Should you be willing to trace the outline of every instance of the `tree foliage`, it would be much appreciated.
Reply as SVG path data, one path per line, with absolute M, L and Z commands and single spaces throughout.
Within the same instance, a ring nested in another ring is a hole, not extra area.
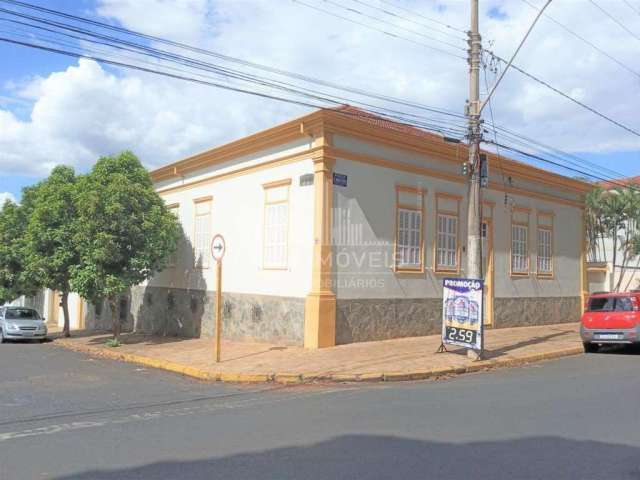
M 27 277 L 24 266 L 24 238 L 28 215 L 27 207 L 18 205 L 7 199 L 0 211 L 0 305 L 13 300 L 22 295 L 34 295 L 38 286 Z
M 74 291 L 95 303 L 106 298 L 111 309 L 114 337 L 118 338 L 120 332 L 119 307 L 118 297 L 131 287 L 148 279 L 156 272 L 164 268 L 169 256 L 175 251 L 180 233 L 178 222 L 155 191 L 148 172 L 131 152 L 124 152 L 119 155 L 100 158 L 89 174 L 79 179 L 77 200 L 79 208 L 77 215 L 79 227 L 76 232 L 74 242 L 78 247 L 80 254 L 79 263 L 72 268 L 71 285 Z
M 73 167 L 59 166 L 54 168 L 48 178 L 33 186 L 26 194 L 30 207 L 25 236 L 24 256 L 26 273 L 29 278 L 37 278 L 42 287 L 61 292 L 61 303 L 64 315 L 64 325 L 63 332 L 65 336 L 69 336 L 69 320 L 68 297 L 70 290 L 71 269 L 80 261 L 79 249 L 75 242 L 76 231 L 78 227 L 77 208 L 77 182 Z
M 599 187 L 589 193 L 586 200 L 587 229 L 590 257 L 599 258 L 598 252 L 602 252 L 603 260 L 607 261 L 604 240 L 609 237 L 613 243 L 612 258 L 613 267 L 610 285 L 610 290 L 619 290 L 622 285 L 624 274 L 632 258 L 640 255 L 640 231 L 638 227 L 640 223 L 640 187 L 636 185 L 630 185 L 625 188 L 617 188 L 610 190 L 604 190 Z M 615 272 L 620 269 L 620 274 L 616 282 Z M 618 258 L 622 253 L 622 259 Z

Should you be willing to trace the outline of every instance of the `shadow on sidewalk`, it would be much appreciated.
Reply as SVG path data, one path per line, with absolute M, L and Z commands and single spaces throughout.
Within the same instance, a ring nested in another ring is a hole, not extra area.
M 509 345 L 495 349 L 485 350 L 485 358 L 498 358 L 510 352 L 521 348 L 544 343 L 552 339 L 564 336 L 569 336 L 578 335 L 574 332 L 569 332 L 564 331 L 560 332 L 554 333 L 542 336 L 537 336 Z
M 316 444 L 300 445 L 200 460 L 159 462 L 125 469 L 95 470 L 59 478 L 70 480 L 173 479 L 179 478 L 240 480 L 257 479 L 283 479 L 330 480 L 370 478 L 375 479 L 455 479 L 530 480 L 537 479 L 572 480 L 602 479 L 608 478 L 636 480 L 640 479 L 640 448 L 597 441 L 581 441 L 557 437 L 531 437 L 522 439 L 460 443 L 425 441 L 389 436 L 367 435 L 344 435 Z

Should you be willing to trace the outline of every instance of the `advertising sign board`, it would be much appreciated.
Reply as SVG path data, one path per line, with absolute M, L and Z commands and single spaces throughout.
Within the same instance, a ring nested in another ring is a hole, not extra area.
M 483 281 L 478 279 L 452 278 L 444 278 L 443 283 L 443 310 L 442 343 L 456 345 L 477 350 L 482 350 L 483 334 Z

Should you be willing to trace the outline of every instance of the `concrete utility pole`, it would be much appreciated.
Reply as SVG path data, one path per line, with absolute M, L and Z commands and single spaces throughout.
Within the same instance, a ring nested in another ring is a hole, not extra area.
M 467 244 L 467 265 L 466 278 L 482 279 L 482 250 L 481 227 L 481 202 L 480 167 L 479 156 L 482 137 L 480 116 L 481 110 L 479 86 L 479 73 L 481 58 L 481 37 L 479 33 L 479 0 L 471 0 L 471 28 L 468 33 L 470 77 L 469 98 L 467 106 L 468 128 L 469 156 L 468 160 L 469 176 L 467 232 L 468 239 Z
M 467 246 L 467 265 L 466 278 L 481 279 L 483 275 L 482 268 L 482 242 L 481 233 L 482 211 L 480 156 L 480 142 L 482 141 L 481 116 L 482 111 L 491 98 L 539 19 L 552 0 L 548 0 L 540 10 L 506 66 L 483 102 L 479 97 L 479 71 L 481 60 L 481 37 L 479 33 L 479 0 L 471 0 L 471 27 L 468 33 L 470 76 L 470 83 L 469 98 L 467 107 L 468 127 L 469 155 L 468 163 L 470 178 L 469 184 L 467 233 L 468 237 Z

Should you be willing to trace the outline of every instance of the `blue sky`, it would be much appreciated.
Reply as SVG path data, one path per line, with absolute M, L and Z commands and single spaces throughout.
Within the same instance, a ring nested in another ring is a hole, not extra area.
M 0 75 L 0 190 L 19 198 L 21 188 L 45 176 L 54 164 L 68 163 L 83 173 L 100 156 L 130 147 L 150 169 L 286 120 L 307 110 L 240 95 L 99 65 L 0 42 L 0 58 L 4 59 Z M 461 111 L 466 97 L 466 65 L 459 61 L 319 13 L 284 0 L 278 13 L 264 0 L 195 0 L 173 1 L 151 0 L 31 0 L 46 7 L 95 18 L 279 68 L 430 105 Z M 626 176 L 640 175 L 640 142 L 636 138 L 510 71 L 493 100 L 496 122 Z M 633 128 L 640 129 L 636 113 L 640 107 L 639 80 L 542 17 L 516 63 L 555 86 Z M 546 10 L 551 16 L 590 38 L 599 47 L 632 67 L 637 64 L 637 45 L 630 43 L 626 32 L 603 20 L 597 13 L 568 1 Z M 530 22 L 533 12 L 520 2 L 489 0 L 481 2 L 483 41 L 502 56 L 510 55 Z M 422 18 L 439 18 L 442 22 L 464 28 L 468 13 L 466 3 L 452 0 L 437 3 L 397 0 L 397 6 L 417 11 L 426 17 L 411 16 L 402 26 L 416 28 L 416 19 L 425 26 L 427 35 L 435 35 Z M 612 13 L 640 33 L 640 15 L 631 16 L 617 3 L 608 2 Z M 396 10 L 400 15 L 409 15 L 406 10 Z

